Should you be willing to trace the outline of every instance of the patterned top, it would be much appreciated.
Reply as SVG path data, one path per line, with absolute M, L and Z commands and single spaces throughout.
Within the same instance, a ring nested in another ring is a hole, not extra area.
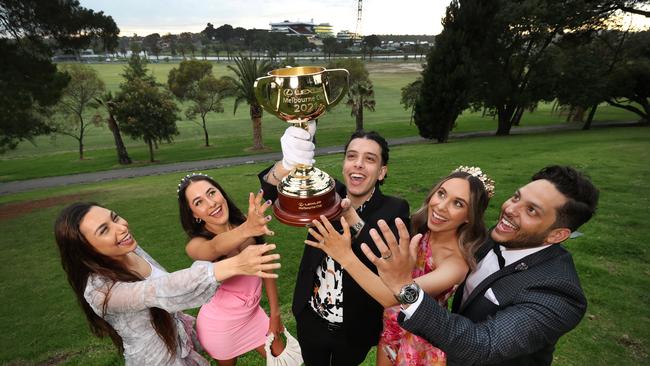
M 397 317 L 400 311 L 400 305 L 385 309 L 384 316 L 384 329 L 381 336 L 379 344 L 384 350 L 393 364 L 400 366 L 442 366 L 446 365 L 446 356 L 443 351 L 433 346 L 428 342 L 422 338 L 402 329 L 397 322 Z M 412 278 L 417 278 L 431 272 L 436 269 L 433 259 L 432 252 L 429 242 L 429 233 L 427 232 L 420 241 L 418 249 L 418 256 L 416 264 L 412 274 Z M 438 295 L 436 299 L 442 307 L 447 308 L 447 300 L 453 287 Z
M 339 263 L 329 256 L 325 256 L 321 264 L 317 269 L 314 278 L 314 291 L 309 303 L 316 314 L 328 321 L 332 323 L 343 323 L 343 271 Z M 360 214 L 374 193 L 374 188 L 369 198 L 361 206 L 355 210 Z
M 125 364 L 130 365 L 208 365 L 209 363 L 195 351 L 192 343 L 193 333 L 192 325 L 193 318 L 180 312 L 182 310 L 197 307 L 209 301 L 220 284 L 215 280 L 212 262 L 197 261 L 189 268 L 154 278 L 150 278 L 136 282 L 113 282 L 102 276 L 94 274 L 89 277 L 86 286 L 84 297 L 96 314 L 102 317 L 113 327 L 123 340 Z M 175 321 L 178 334 L 178 346 L 175 359 L 171 359 L 164 342 L 158 335 L 152 325 L 149 311 L 150 307 L 158 307 L 171 313 Z M 164 271 L 162 267 L 141 248 L 137 246 L 135 253 L 144 259 L 154 267 Z M 110 288 L 110 294 L 105 315 L 103 311 L 103 305 Z
M 342 284 L 343 276 L 342 269 L 339 263 L 335 261 L 329 256 L 325 256 L 321 264 L 317 269 L 314 280 L 314 292 L 310 302 L 311 307 L 319 316 L 328 321 L 334 323 L 343 323 L 343 299 Z

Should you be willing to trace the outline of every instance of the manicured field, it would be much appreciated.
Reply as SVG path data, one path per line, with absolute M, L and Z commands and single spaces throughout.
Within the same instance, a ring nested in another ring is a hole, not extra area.
M 584 235 L 565 244 L 573 254 L 589 304 L 586 316 L 576 329 L 561 339 L 557 347 L 555 365 L 646 365 L 650 363 L 648 348 L 650 341 L 650 257 L 647 242 L 650 231 L 646 223 L 650 213 L 650 129 L 645 126 L 505 137 L 488 137 L 457 140 L 447 144 L 421 144 L 391 148 L 389 179 L 382 188 L 385 193 L 400 196 L 409 200 L 412 212 L 416 210 L 432 184 L 458 165 L 479 165 L 495 179 L 497 192 L 490 205 L 486 218 L 489 224 L 496 220 L 500 204 L 538 169 L 549 164 L 570 164 L 588 173 L 602 192 L 598 214 L 580 230 Z M 129 221 L 132 232 L 142 246 L 169 270 L 178 270 L 191 264 L 184 252 L 185 238 L 178 220 L 175 188 L 181 174 L 173 174 L 74 186 L 4 196 L 0 196 L 0 242 L 5 263 L 0 267 L 0 321 L 4 330 L 0 334 L 0 363 L 16 365 L 43 364 L 87 365 L 118 365 L 123 363 L 109 341 L 93 339 L 61 269 L 52 234 L 52 225 L 59 210 L 69 203 L 79 200 L 97 201 L 121 214 Z M 271 227 L 277 234 L 268 241 L 277 243 L 282 257 L 279 285 L 284 323 L 295 332 L 295 323 L 290 312 L 294 281 L 303 246 L 305 230 L 281 225 L 274 220 Z M 249 165 L 209 171 L 242 207 L 249 191 L 257 190 L 257 173 L 263 165 Z M 335 176 L 339 176 L 341 156 L 327 156 L 318 159 L 318 166 Z M 329 127 L 323 119 L 324 140 L 335 143 L 336 123 Z M 239 365 L 260 365 L 264 362 L 255 354 L 240 360 Z M 387 89 L 398 89 L 397 81 L 386 81 Z M 364 365 L 374 365 L 374 353 L 369 356 Z M 381 133 L 391 124 L 377 125 Z
M 84 142 L 85 148 L 84 160 L 79 160 L 77 141 L 70 137 L 62 135 L 36 137 L 35 144 L 22 142 L 17 149 L 0 156 L 0 182 L 122 168 L 117 162 L 112 135 L 105 125 L 89 128 Z M 211 159 L 252 154 L 248 149 L 252 144 L 252 129 L 247 104 L 240 105 L 236 114 L 233 114 L 233 100 L 225 100 L 225 112 L 221 114 L 212 113 L 207 116 L 211 147 L 204 147 L 203 131 L 195 122 L 186 120 L 182 111 L 178 127 L 180 134 L 174 138 L 174 143 L 162 143 L 155 152 L 156 164 L 184 161 Z M 378 130 L 387 138 L 414 136 L 418 134 L 416 126 L 410 122 L 410 111 L 405 111 L 400 103 L 401 88 L 418 77 L 419 64 L 379 63 L 373 62 L 368 64 L 375 91 L 376 112 L 365 111 L 364 128 Z M 341 103 L 319 120 L 318 146 L 343 145 L 355 127 L 354 118 L 350 114 L 350 109 Z M 456 132 L 484 130 L 496 131 L 496 121 L 490 117 L 482 117 L 482 113 L 468 111 L 457 120 Z M 285 123 L 266 112 L 263 118 L 263 139 L 268 151 L 279 151 L 279 139 L 286 127 Z M 525 114 L 521 126 L 528 126 L 564 123 L 565 117 L 551 112 L 551 105 L 542 105 L 534 112 Z M 92 64 L 109 89 L 115 91 L 122 81 L 123 64 Z M 123 136 L 129 153 L 134 162 L 130 167 L 150 164 L 148 148 L 144 142 L 131 140 L 128 136 Z M 595 121 L 636 120 L 636 116 L 629 112 L 608 106 L 601 106 L 595 117 Z M 152 72 L 160 82 L 165 84 L 169 70 L 179 64 L 161 62 L 148 65 Z M 215 76 L 233 75 L 222 62 L 213 66 Z M 91 118 L 95 111 L 90 109 L 85 118 Z

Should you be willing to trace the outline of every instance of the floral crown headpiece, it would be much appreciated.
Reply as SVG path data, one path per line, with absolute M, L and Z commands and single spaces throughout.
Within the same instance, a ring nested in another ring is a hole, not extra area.
M 187 185 L 190 180 L 190 178 L 197 176 L 206 177 L 210 179 L 214 179 L 213 178 L 206 174 L 202 173 L 190 173 L 192 174 L 188 174 L 181 178 L 181 179 L 177 187 L 177 194 L 180 194 L 181 189 L 186 185 Z
M 464 172 L 469 174 L 479 179 L 483 185 L 486 191 L 489 198 L 493 197 L 495 193 L 495 184 L 494 180 L 489 177 L 488 175 L 483 172 L 480 167 L 468 166 L 460 166 L 451 172 L 453 173 L 458 172 Z

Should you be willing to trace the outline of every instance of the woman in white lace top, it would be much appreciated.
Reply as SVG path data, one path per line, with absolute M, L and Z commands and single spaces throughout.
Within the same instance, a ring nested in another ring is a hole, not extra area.
M 55 235 L 61 258 L 63 268 L 95 335 L 100 337 L 109 336 L 124 355 L 126 365 L 208 365 L 207 361 L 196 352 L 192 340 L 196 337 L 193 328 L 193 318 L 179 311 L 197 307 L 208 301 L 212 297 L 222 281 L 237 275 L 253 275 L 265 278 L 277 278 L 271 271 L 280 267 L 279 263 L 274 263 L 280 255 L 267 253 L 276 247 L 272 244 L 249 246 L 238 255 L 215 263 L 198 261 L 189 268 L 169 274 L 139 246 L 130 231 L 127 221 L 112 211 L 92 203 L 76 203 L 64 209 L 60 214 L 55 225 Z

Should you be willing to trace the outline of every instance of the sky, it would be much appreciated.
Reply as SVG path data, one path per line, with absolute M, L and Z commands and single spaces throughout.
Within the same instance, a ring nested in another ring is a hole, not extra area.
M 120 29 L 122 36 L 132 36 L 134 32 L 142 36 L 156 32 L 161 34 L 187 32 L 198 33 L 204 29 L 209 21 L 217 28 L 224 24 L 251 29 L 270 29 L 270 22 L 295 21 L 312 21 L 316 23 L 331 23 L 335 33 L 341 30 L 355 31 L 357 20 L 357 0 L 175 0 L 80 0 L 81 6 L 112 16 Z M 420 34 L 435 35 L 442 30 L 441 19 L 450 0 L 365 0 L 362 4 L 362 34 Z

